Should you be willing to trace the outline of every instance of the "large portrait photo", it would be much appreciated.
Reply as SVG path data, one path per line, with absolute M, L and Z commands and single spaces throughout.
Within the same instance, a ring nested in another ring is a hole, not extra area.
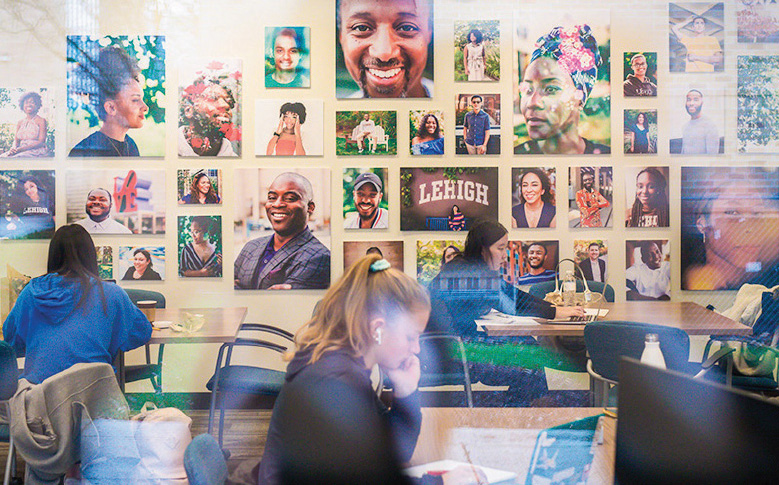
M 234 263 L 234 288 L 239 289 L 285 290 L 292 289 L 327 289 L 330 282 L 330 256 L 331 190 L 329 169 L 317 168 L 284 169 L 276 168 L 235 169 L 235 212 L 233 222 L 234 252 L 237 256 Z
M 455 134 L 455 153 L 461 155 L 487 155 L 500 154 L 501 94 L 460 94 L 456 96 L 455 117 L 456 121 Z
M 443 267 L 454 259 L 461 255 L 464 250 L 464 241 L 450 240 L 418 240 L 416 250 L 417 281 L 423 285 L 427 285 L 439 274 Z
M 336 98 L 433 98 L 433 64 L 434 53 L 433 32 L 434 0 L 336 0 Z
M 119 249 L 118 273 L 122 281 L 160 281 L 165 280 L 166 272 L 165 264 L 166 260 L 165 250 L 165 246 L 120 246 Z
M 609 166 L 601 167 L 571 167 L 569 174 L 569 189 L 568 194 L 569 208 L 568 219 L 569 227 L 578 228 L 589 228 L 612 227 L 613 221 L 613 193 L 614 189 L 613 168 Z
M 0 158 L 46 158 L 54 156 L 55 128 L 54 96 L 51 90 L 43 88 L 37 89 L 4 88 L 0 86 Z
M 724 153 L 725 133 L 725 99 L 722 89 L 707 83 L 694 83 L 690 84 L 678 83 L 673 86 L 670 98 L 669 130 L 670 134 L 669 149 L 671 154 L 694 155 L 712 155 Z
M 401 231 L 467 231 L 476 219 L 487 219 L 498 220 L 498 167 L 432 167 L 430 168 L 400 168 L 401 220 Z
M 705 73 L 710 72 L 722 72 L 724 68 L 724 48 L 725 32 L 724 3 L 669 3 L 669 27 L 670 31 L 669 44 L 669 72 Z
M 163 36 L 109 36 L 103 37 L 67 36 L 67 84 L 68 88 L 67 117 L 67 146 L 70 157 L 96 157 L 105 158 L 128 157 L 163 157 L 165 152 L 165 111 L 164 104 L 166 92 L 165 49 Z
M 0 239 L 50 239 L 54 233 L 55 223 L 55 170 L 2 170 L 0 174 L 0 210 L 4 216 L 0 224 Z
M 524 10 L 515 11 L 514 32 L 515 61 L 513 69 L 514 119 L 514 154 L 607 154 L 611 152 L 610 118 L 610 11 L 596 9 L 568 11 L 562 9 Z
M 737 131 L 739 152 L 746 153 L 779 153 L 779 120 L 777 116 L 779 112 L 779 56 L 739 56 L 737 65 L 738 71 L 738 96 Z
M 311 63 L 310 54 L 310 27 L 265 27 L 265 69 L 264 84 L 266 88 L 309 88 Z
M 335 115 L 336 137 L 336 155 L 340 156 L 357 155 L 397 155 L 397 111 L 336 111 Z
M 670 244 L 668 239 L 660 240 L 626 240 L 626 269 L 625 273 L 626 283 L 626 300 L 631 301 L 643 300 L 647 301 L 670 300 L 670 283 L 671 277 Z
M 512 228 L 556 228 L 556 169 L 552 167 L 530 167 L 526 168 L 512 168 L 512 191 L 511 206 Z
M 388 168 L 371 168 L 363 167 L 361 168 L 344 168 L 342 181 L 344 229 L 350 230 L 355 229 L 387 229 L 389 225 L 388 196 Z
M 380 241 L 373 240 L 369 241 L 344 241 L 343 245 L 344 257 L 344 270 L 346 270 L 353 264 L 365 255 L 376 254 L 387 260 L 393 268 L 403 271 L 404 264 L 403 257 L 403 249 L 404 245 L 403 241 Z
M 504 278 L 511 284 L 515 286 L 529 287 L 536 284 L 548 281 L 554 281 L 557 274 L 557 267 L 559 263 L 559 241 L 524 241 L 514 240 L 508 242 L 508 258 Z
M 259 99 L 255 101 L 255 156 L 322 156 L 324 152 L 323 144 L 324 102 L 320 99 L 283 98 L 285 99 Z
M 736 0 L 736 14 L 738 33 L 738 43 L 779 43 L 779 3 L 772 0 Z
M 473 20 L 471 21 L 457 21 L 454 25 L 454 37 L 455 81 L 500 81 L 500 20 Z
M 140 170 L 114 169 L 112 170 L 71 170 L 67 172 L 66 187 L 67 211 L 67 222 L 81 225 L 91 234 L 117 234 L 121 235 L 138 234 L 164 234 L 166 230 L 165 189 L 165 170 Z
M 771 288 L 779 283 L 779 183 L 779 169 L 772 167 L 682 167 L 681 176 L 681 269 L 683 290 L 737 290 L 745 283 L 758 284 Z
M 670 223 L 669 196 L 669 167 L 625 167 L 625 192 L 626 210 L 625 227 L 632 228 L 669 227 Z
M 241 121 L 241 100 L 242 64 L 239 59 L 210 59 L 212 60 L 189 61 L 179 70 L 179 114 L 177 138 L 179 156 L 184 157 L 206 156 L 227 157 L 236 157 L 241 155 L 242 126 Z
M 221 277 L 223 273 L 222 226 L 222 217 L 218 215 L 200 215 L 196 216 L 178 216 L 178 243 L 179 277 Z
M 409 115 L 410 151 L 411 155 L 443 155 L 445 150 L 444 135 L 444 124 L 443 111 L 437 110 L 410 110 Z

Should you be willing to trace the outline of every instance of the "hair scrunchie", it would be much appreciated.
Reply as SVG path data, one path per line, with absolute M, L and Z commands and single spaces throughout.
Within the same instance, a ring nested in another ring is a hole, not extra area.
M 556 26 L 550 32 L 537 40 L 530 61 L 531 62 L 542 56 L 551 58 L 557 61 L 558 65 L 571 76 L 573 82 L 577 89 L 583 93 L 582 103 L 585 104 L 597 78 L 598 67 L 601 63 L 601 58 L 596 40 L 593 35 L 592 30 L 587 24 L 568 27 Z
M 390 268 L 391 264 L 385 259 L 379 259 L 371 264 L 369 270 L 370 273 L 376 273 Z

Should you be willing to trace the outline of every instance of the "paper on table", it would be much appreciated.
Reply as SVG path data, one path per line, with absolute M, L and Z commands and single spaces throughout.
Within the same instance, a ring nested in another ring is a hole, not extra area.
M 489 313 L 485 315 L 480 319 L 475 322 L 480 326 L 487 325 L 538 325 L 539 323 L 536 318 L 530 317 L 509 315 L 493 309 L 491 309 Z
M 429 472 L 444 472 L 452 470 L 460 466 L 469 466 L 469 463 L 452 460 L 442 460 L 408 468 L 403 472 L 410 477 L 420 478 Z M 488 484 L 511 483 L 517 477 L 516 473 L 475 465 L 486 474 Z

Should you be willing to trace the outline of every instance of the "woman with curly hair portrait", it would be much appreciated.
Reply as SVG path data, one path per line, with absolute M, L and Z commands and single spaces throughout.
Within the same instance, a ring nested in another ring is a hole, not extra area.
M 580 134 L 579 125 L 580 117 L 597 79 L 601 58 L 596 40 L 590 27 L 586 24 L 569 27 L 555 27 L 547 34 L 538 39 L 519 85 L 520 108 L 530 140 L 515 147 L 516 154 L 610 154 L 610 147 L 586 139 Z
M 411 151 L 413 155 L 444 155 L 444 139 L 438 117 L 433 112 L 427 112 L 421 119 L 417 127 L 417 132 L 411 141 Z
M 556 212 L 550 179 L 544 171 L 538 168 L 528 168 L 518 178 L 518 191 L 520 203 L 512 207 L 512 228 L 556 228 Z

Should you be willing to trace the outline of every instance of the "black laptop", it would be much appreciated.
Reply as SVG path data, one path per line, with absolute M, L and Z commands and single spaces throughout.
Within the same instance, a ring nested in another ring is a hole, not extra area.
M 616 442 L 615 481 L 620 484 L 779 484 L 779 406 L 773 402 L 754 395 L 690 377 L 680 373 L 646 366 L 633 359 L 623 358 L 620 363 L 619 382 L 619 401 Z

